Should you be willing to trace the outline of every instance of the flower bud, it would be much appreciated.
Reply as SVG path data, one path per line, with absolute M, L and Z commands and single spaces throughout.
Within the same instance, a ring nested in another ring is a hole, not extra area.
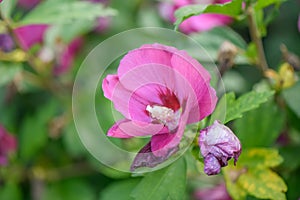
M 204 172 L 208 175 L 214 175 L 219 173 L 222 167 L 227 166 L 229 159 L 234 158 L 234 164 L 235 164 L 241 152 L 241 145 L 239 140 L 229 128 L 222 124 L 218 121 L 215 121 L 212 125 L 200 131 L 199 142 L 201 153 L 204 158 Z
M 14 44 L 13 40 L 10 35 L 6 34 L 0 34 L 0 51 L 7 52 L 8 52 L 12 51 L 15 45 Z
M 7 162 L 7 158 L 9 154 L 10 153 L 16 151 L 17 146 L 17 142 L 15 137 L 12 135 L 7 133 L 7 132 L 0 124 L 0 166 L 2 165 L 6 165 L 8 161 Z
M 221 76 L 229 69 L 234 65 L 234 60 L 238 52 L 238 50 L 236 46 L 230 42 L 228 41 L 224 41 L 226 42 L 223 42 L 219 50 L 218 54 L 218 58 L 219 68 Z

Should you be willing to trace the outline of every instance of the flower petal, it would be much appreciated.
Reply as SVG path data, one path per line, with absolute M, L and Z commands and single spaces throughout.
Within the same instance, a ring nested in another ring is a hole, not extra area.
M 166 46 L 159 44 L 152 44 L 150 45 L 144 45 L 140 48 L 129 52 L 121 61 L 118 72 L 119 77 L 122 84 L 132 91 L 134 91 L 145 84 L 155 83 L 159 85 L 163 85 L 175 93 L 179 100 L 185 99 L 188 96 L 193 99 L 192 103 L 195 111 L 189 118 L 188 123 L 192 123 L 201 120 L 212 112 L 215 107 L 217 99 L 214 89 L 210 87 L 209 83 L 210 79 L 210 76 L 206 69 L 201 66 L 199 62 L 194 59 L 185 52 L 184 51 L 180 51 L 173 47 Z M 165 61 L 169 58 L 169 62 Z
M 204 172 L 208 175 L 215 175 L 219 173 L 220 173 L 221 167 L 221 166 L 217 158 L 212 155 L 213 154 L 208 154 L 204 159 Z
M 107 134 L 107 135 L 111 137 L 122 138 L 138 137 L 145 136 L 150 136 L 158 134 L 162 134 L 168 132 L 168 129 L 161 124 L 154 124 L 141 122 L 128 120 L 127 119 L 123 119 L 123 120 L 118 121 L 115 125 L 110 128 Z
M 201 149 L 201 152 L 204 157 L 210 153 L 214 154 L 216 157 L 220 158 L 223 156 L 233 157 L 235 154 L 239 154 L 241 150 L 241 145 L 239 140 L 229 128 L 224 125 L 222 125 L 219 121 L 215 121 L 213 125 L 201 130 L 199 138 L 199 145 Z
M 120 83 L 118 75 L 109 75 L 103 80 L 102 87 L 104 92 L 104 96 L 109 99 L 113 102 L 116 109 L 124 115 L 127 119 L 131 119 L 137 121 L 147 122 L 150 123 L 151 119 L 148 114 L 146 110 L 146 106 L 153 102 L 157 102 L 158 95 L 159 94 L 155 95 L 156 91 L 154 86 L 150 86 L 144 85 L 144 89 L 138 92 L 134 92 L 124 87 L 122 83 Z M 146 93 L 143 95 L 142 92 Z M 141 95 L 145 96 L 141 97 Z
M 102 89 L 104 93 L 104 96 L 109 99 L 112 100 L 112 94 L 115 89 L 117 84 L 119 84 L 119 79 L 117 75 L 107 75 L 105 79 L 103 80 L 102 85 Z
M 175 147 L 169 150 L 169 152 L 163 156 L 155 156 L 152 151 L 151 148 L 151 141 L 148 143 L 139 151 L 134 160 L 132 163 L 130 170 L 133 171 L 138 168 L 143 167 L 154 167 L 168 159 L 168 158 L 176 152 L 178 151 L 178 147 Z
M 44 34 L 48 27 L 48 25 L 40 24 L 37 24 L 33 25 L 28 25 L 16 28 L 15 30 L 14 28 L 14 33 L 15 33 L 19 41 L 21 46 L 24 50 L 28 50 L 29 49 L 34 45 L 43 41 Z
M 183 32 L 188 34 L 194 32 L 200 32 L 207 31 L 215 27 L 222 26 L 226 25 L 232 22 L 232 18 L 228 16 L 219 14 L 200 14 L 202 15 L 194 16 L 193 16 L 184 21 L 179 27 Z
M 54 72 L 56 75 L 59 75 L 68 71 L 69 71 L 70 67 L 72 67 L 74 58 L 79 51 L 81 47 L 83 44 L 83 39 L 81 38 L 75 38 L 71 43 L 66 46 L 59 59 L 58 63 L 59 64 L 55 67 Z
M 171 66 L 170 62 L 172 54 L 172 52 L 167 51 L 163 51 L 154 47 L 142 45 L 144 46 L 141 47 L 128 52 L 123 58 L 120 62 L 120 64 L 118 70 L 118 74 L 120 78 L 130 71 L 136 67 L 138 67 L 147 64 L 158 64 L 167 66 Z
M 186 79 L 192 87 L 192 92 L 196 95 L 197 99 L 195 102 L 191 102 L 193 106 L 192 110 L 197 112 L 191 113 L 187 123 L 193 123 L 203 119 L 210 114 L 211 114 L 215 107 L 217 100 L 216 92 L 210 85 L 209 80 L 210 82 L 210 76 L 206 69 L 201 66 L 198 61 L 197 61 L 182 51 L 180 51 L 180 55 L 174 56 L 172 58 L 172 65 L 176 71 L 177 71 L 181 74 L 183 74 Z
M 148 114 L 143 112 L 147 105 L 152 105 L 154 104 L 163 105 L 163 101 L 164 100 L 160 99 L 162 93 L 174 93 L 178 100 L 181 107 L 188 98 L 191 105 L 194 109 L 194 114 L 197 115 L 197 119 L 199 119 L 200 112 L 200 108 L 198 108 L 197 97 L 197 93 L 193 89 L 190 83 L 183 75 L 171 68 L 163 65 L 157 64 L 150 64 L 148 65 L 144 65 L 135 68 L 125 74 L 120 80 L 121 84 L 126 86 L 127 90 L 134 91 L 132 97 L 129 107 L 130 117 L 135 120 L 141 120 L 141 118 L 136 116 L 139 114 Z M 138 109 L 141 111 L 135 113 L 131 110 L 136 110 L 137 106 L 142 106 Z

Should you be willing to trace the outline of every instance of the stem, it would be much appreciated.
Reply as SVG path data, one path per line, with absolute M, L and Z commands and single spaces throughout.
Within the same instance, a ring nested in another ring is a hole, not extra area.
M 256 63 L 263 73 L 268 69 L 268 65 L 266 60 L 263 46 L 262 42 L 255 19 L 253 8 L 250 6 L 247 11 L 248 16 L 249 28 L 251 38 L 254 43 L 255 44 L 258 55 L 258 60 L 257 58 Z
M 32 179 L 30 180 L 31 190 L 31 199 L 34 200 L 40 200 L 42 198 L 45 188 L 45 182 L 43 180 L 39 179 Z
M 13 39 L 14 43 L 15 41 L 16 46 L 20 48 L 21 50 L 22 48 L 22 46 L 20 41 L 16 35 L 13 29 L 13 27 L 9 19 L 7 19 L 3 18 L 3 21 L 6 25 L 7 29 L 10 34 L 10 35 Z M 26 50 L 27 61 L 34 71 L 39 74 L 42 74 L 40 69 L 39 69 L 37 65 L 36 67 L 34 60 L 35 60 L 35 58 L 32 54 L 27 51 Z

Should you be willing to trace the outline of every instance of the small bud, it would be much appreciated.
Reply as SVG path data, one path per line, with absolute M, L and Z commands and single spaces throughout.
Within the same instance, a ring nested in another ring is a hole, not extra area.
M 298 79 L 298 78 L 295 73 L 293 68 L 290 64 L 286 63 L 284 63 L 279 67 L 279 71 L 277 72 L 271 69 L 266 70 L 265 74 L 264 75 L 269 79 L 272 86 L 275 90 L 280 91 L 280 90 L 288 88 L 294 85 Z
M 238 158 L 241 152 L 241 145 L 239 140 L 229 128 L 222 124 L 218 121 L 215 121 L 214 124 L 200 131 L 199 144 L 201 152 L 204 158 L 204 172 L 208 175 L 214 175 L 219 173 L 222 167 L 227 166 L 229 159 L 234 158 L 234 164 L 236 164 Z
M 234 61 L 235 57 L 236 56 L 238 51 L 237 47 L 228 41 L 225 41 L 221 46 L 218 53 L 218 58 L 219 68 L 221 76 L 225 73 L 226 70 L 230 68 L 234 65 Z
M 297 76 L 295 75 L 293 67 L 289 64 L 287 63 L 285 63 L 281 65 L 279 69 L 279 74 L 281 81 L 281 88 L 283 89 L 288 88 L 294 85 L 297 80 Z
M 8 34 L 0 34 L 0 51 L 7 52 L 8 52 L 12 51 L 15 46 L 14 42 L 10 35 Z

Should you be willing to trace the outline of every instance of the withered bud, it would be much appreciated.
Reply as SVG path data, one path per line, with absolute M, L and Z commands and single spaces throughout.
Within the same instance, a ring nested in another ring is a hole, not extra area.
M 218 58 L 219 68 L 221 76 L 225 73 L 225 71 L 232 67 L 234 64 L 234 60 L 238 52 L 238 50 L 236 46 L 230 42 L 229 41 L 225 41 L 220 47 L 218 54 Z
M 299 57 L 291 52 L 288 51 L 287 47 L 283 44 L 281 44 L 280 48 L 284 61 L 288 63 L 297 71 L 299 71 L 300 69 L 300 61 Z
M 57 117 L 56 117 L 51 120 L 48 126 L 49 130 L 49 136 L 54 139 L 56 139 L 60 137 L 63 129 L 67 123 L 67 119 L 66 115 L 62 115 Z

